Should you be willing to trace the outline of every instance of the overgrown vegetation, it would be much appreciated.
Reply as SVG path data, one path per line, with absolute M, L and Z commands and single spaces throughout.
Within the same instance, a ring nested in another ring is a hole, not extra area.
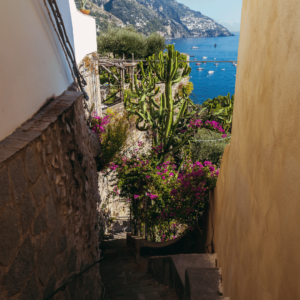
M 127 113 L 117 113 L 112 110 L 108 109 L 105 117 L 100 117 L 94 114 L 92 120 L 92 130 L 99 136 L 101 144 L 101 148 L 102 152 L 99 160 L 98 161 L 98 170 L 102 170 L 106 167 L 115 159 L 117 154 L 122 151 L 124 147 L 129 136 L 129 129 L 130 125 L 128 119 Z
M 174 238 L 187 229 L 195 226 L 202 214 L 208 200 L 208 191 L 215 186 L 217 176 L 219 171 L 213 163 L 219 163 L 219 155 L 212 157 L 211 153 L 197 153 L 194 149 L 195 139 L 203 138 L 207 132 L 226 138 L 224 127 L 210 115 L 213 111 L 195 106 L 189 98 L 193 88 L 192 84 L 182 85 L 173 99 L 171 87 L 189 75 L 190 69 L 187 64 L 180 72 L 179 60 L 181 54 L 175 50 L 173 45 L 169 45 L 167 54 L 160 52 L 158 58 L 154 55 L 147 59 L 148 68 L 146 70 L 142 62 L 139 66 L 141 70 L 141 77 L 139 81 L 136 76 L 130 92 L 125 92 L 125 107 L 129 114 L 136 116 L 136 129 L 148 132 L 152 145 L 150 150 L 144 151 L 144 145 L 139 142 L 129 155 L 118 154 L 110 165 L 110 169 L 116 173 L 116 186 L 111 194 L 120 196 L 130 203 L 134 227 L 134 233 L 141 235 L 143 227 L 147 225 L 148 238 L 154 241 L 163 241 Z M 164 85 L 164 91 L 159 99 L 157 99 L 160 89 L 155 85 L 159 82 Z M 213 162 L 205 158 L 212 158 Z
M 152 241 L 164 241 L 175 238 L 186 230 L 194 228 L 201 217 L 209 199 L 209 190 L 214 188 L 219 173 L 218 169 L 223 151 L 228 140 L 221 140 L 227 137 L 227 133 L 231 128 L 234 96 L 218 97 L 213 100 L 209 99 L 201 106 L 194 105 L 189 97 L 193 89 L 192 83 L 180 85 L 178 93 L 173 97 L 172 87 L 183 79 L 189 76 L 191 69 L 187 64 L 181 65 L 179 61 L 184 59 L 181 54 L 174 49 L 174 45 L 168 45 L 166 53 L 160 52 L 158 56 L 154 55 L 147 58 L 147 68 L 141 61 L 139 65 L 140 71 L 140 78 L 135 76 L 130 90 L 125 90 L 124 104 L 127 114 L 116 117 L 109 116 L 98 120 L 94 128 L 95 132 L 99 129 L 103 153 L 103 167 L 109 166 L 106 171 L 115 173 L 115 184 L 111 196 L 120 196 L 129 203 L 133 220 L 134 234 L 143 235 L 143 228 L 149 228 L 145 232 Z M 128 152 L 124 153 L 124 145 L 128 136 L 128 129 L 134 115 L 137 130 L 147 133 L 152 147 L 146 148 L 141 141 Z M 158 82 L 163 85 L 163 93 L 157 86 Z M 197 140 L 220 140 L 212 142 L 200 142 Z

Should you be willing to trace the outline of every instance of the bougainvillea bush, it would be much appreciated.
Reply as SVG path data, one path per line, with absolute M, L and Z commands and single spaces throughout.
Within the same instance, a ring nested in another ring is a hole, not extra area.
M 141 234 L 146 223 L 148 238 L 154 241 L 164 241 L 175 238 L 186 229 L 193 228 L 197 223 L 198 219 L 201 215 L 208 200 L 208 191 L 215 186 L 218 173 L 219 172 L 212 163 L 207 161 L 203 163 L 198 162 L 192 163 L 191 159 L 187 155 L 184 160 L 184 163 L 179 171 L 174 159 L 171 155 L 167 156 L 165 161 L 161 164 L 157 165 L 158 156 L 160 149 L 159 147 L 153 148 L 147 153 L 143 153 L 143 144 L 139 142 L 139 146 L 126 156 L 118 156 L 114 163 L 110 163 L 110 169 L 116 172 L 117 184 L 113 190 L 113 194 L 123 197 L 126 201 L 130 202 L 131 210 L 133 217 L 133 227 L 136 234 Z

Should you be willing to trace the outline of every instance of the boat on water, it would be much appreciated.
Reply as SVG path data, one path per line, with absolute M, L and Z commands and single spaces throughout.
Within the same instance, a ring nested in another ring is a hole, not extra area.
M 216 63 L 215 66 L 218 66 L 220 64 Z
M 220 69 L 223 71 L 225 71 L 225 69 Z
M 201 65 L 201 63 L 196 63 L 196 65 Z
M 205 69 L 203 68 L 197 68 L 197 70 L 201 70 L 200 71 Z
M 197 58 L 194 58 L 194 60 L 197 60 Z
M 207 59 L 207 57 L 203 56 L 202 59 Z
M 194 46 L 190 49 L 199 49 L 199 47 Z
M 216 58 L 213 59 L 216 60 Z
M 194 57 L 194 55 L 190 55 L 190 57 Z
M 213 71 L 208 71 L 208 74 L 213 74 L 215 72 Z

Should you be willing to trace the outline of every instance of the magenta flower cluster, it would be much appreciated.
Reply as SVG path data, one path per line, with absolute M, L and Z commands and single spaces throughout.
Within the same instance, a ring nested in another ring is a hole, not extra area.
M 112 119 L 112 115 L 107 115 L 103 117 L 98 116 L 95 112 L 92 116 L 93 118 L 92 127 L 93 125 L 92 130 L 93 132 L 97 133 L 100 139 L 100 141 L 102 141 L 101 137 L 106 131 L 106 126 L 110 123 Z

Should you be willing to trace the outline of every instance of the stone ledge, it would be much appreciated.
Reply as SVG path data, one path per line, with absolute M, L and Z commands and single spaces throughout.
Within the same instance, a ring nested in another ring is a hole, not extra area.
M 78 99 L 83 97 L 82 92 L 66 91 L 66 92 L 45 106 L 30 119 L 23 124 L 10 135 L 0 142 L 0 163 L 4 162 L 7 159 L 12 156 L 23 148 L 27 145 L 32 141 L 40 136 L 51 124 L 57 120 L 57 118 L 73 105 Z

